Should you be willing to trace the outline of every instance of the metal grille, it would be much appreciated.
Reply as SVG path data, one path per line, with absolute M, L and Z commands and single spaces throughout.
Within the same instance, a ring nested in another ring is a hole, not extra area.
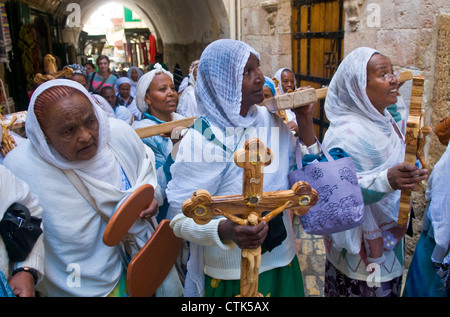
M 342 59 L 342 52 L 344 35 L 343 0 L 294 0 L 294 11 L 296 15 L 293 38 L 295 57 L 294 70 L 297 82 L 302 86 L 309 85 L 317 88 L 329 85 L 330 81 Z M 326 119 L 324 108 L 324 101 L 322 100 L 314 118 L 315 129 L 319 140 L 322 140 L 325 132 L 329 125 Z M 323 61 L 318 70 L 317 63 L 321 59 Z M 331 17 L 334 20 L 329 23 L 326 19 Z M 312 62 L 315 62 L 315 70 L 312 69 Z M 323 27 L 317 27 L 318 23 Z M 321 42 L 321 46 L 317 44 Z M 323 49 L 316 49 L 320 47 Z

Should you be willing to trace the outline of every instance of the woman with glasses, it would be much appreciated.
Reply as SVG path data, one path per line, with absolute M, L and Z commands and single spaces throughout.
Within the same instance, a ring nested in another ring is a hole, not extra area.
M 325 281 L 325 295 L 330 296 L 393 297 L 400 295 L 403 270 L 403 239 L 407 228 L 397 225 L 401 190 L 412 189 L 420 182 L 427 178 L 427 171 L 413 166 L 403 164 L 405 152 L 404 134 L 387 109 L 390 105 L 402 102 L 398 97 L 399 82 L 393 71 L 391 60 L 374 49 L 363 47 L 354 50 L 342 61 L 330 84 L 325 103 L 325 111 L 330 124 L 323 141 L 325 148 L 341 147 L 352 157 L 358 176 L 358 181 L 362 190 L 365 206 L 364 223 L 359 227 L 325 237 L 327 255 Z

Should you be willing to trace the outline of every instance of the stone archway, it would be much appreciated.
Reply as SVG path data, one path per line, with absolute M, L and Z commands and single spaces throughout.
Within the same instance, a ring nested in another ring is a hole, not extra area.
M 178 62 L 183 70 L 187 70 L 192 61 L 199 58 L 204 48 L 211 42 L 220 38 L 228 38 L 230 34 L 229 20 L 226 6 L 223 1 L 211 0 L 134 0 L 130 1 L 120 0 L 75 0 L 71 3 L 79 3 L 81 12 L 81 27 L 86 23 L 92 13 L 99 7 L 110 2 L 120 3 L 137 13 L 142 18 L 146 25 L 153 27 L 152 31 L 157 39 L 159 48 L 164 54 L 165 63 L 172 69 Z M 64 30 L 71 34 L 72 41 L 77 41 L 82 28 L 74 28 L 70 30 Z M 59 15 L 68 15 L 67 4 L 62 4 L 58 10 Z

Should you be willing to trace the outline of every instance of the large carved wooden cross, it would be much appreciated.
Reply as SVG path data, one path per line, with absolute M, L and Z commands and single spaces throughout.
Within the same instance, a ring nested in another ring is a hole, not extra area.
M 290 190 L 263 192 L 263 167 L 270 164 L 273 158 L 271 150 L 267 147 L 257 138 L 251 138 L 245 142 L 245 148 L 239 149 L 234 154 L 235 164 L 244 169 L 242 195 L 218 196 L 212 197 L 207 190 L 198 190 L 193 193 L 191 198 L 183 202 L 182 211 L 188 217 L 193 218 L 197 224 L 207 224 L 214 216 L 224 216 L 241 225 L 256 225 L 263 220 L 267 222 L 284 210 L 290 208 L 296 215 L 304 215 L 318 200 L 318 194 L 308 183 L 300 181 L 294 184 Z M 262 296 L 258 291 L 258 279 L 261 256 L 261 247 L 253 250 L 243 249 L 241 253 L 241 274 L 240 297 L 255 297 Z M 266 216 L 262 217 L 262 212 L 270 211 Z

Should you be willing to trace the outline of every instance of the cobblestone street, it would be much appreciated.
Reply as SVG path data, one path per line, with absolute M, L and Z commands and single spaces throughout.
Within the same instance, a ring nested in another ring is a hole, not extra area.
M 294 232 L 296 236 L 297 255 L 299 260 L 300 266 L 302 273 L 305 290 L 305 295 L 308 297 L 323 297 L 325 261 L 325 249 L 322 236 L 318 235 L 312 235 L 305 233 L 301 225 L 299 217 L 294 217 L 293 222 Z
M 324 278 L 326 254 L 322 236 L 320 235 L 311 235 L 306 233 L 303 229 L 299 217 L 293 217 L 293 227 L 296 240 L 297 254 L 299 261 L 302 274 L 306 297 L 324 297 Z M 410 259 L 406 258 L 405 261 L 405 266 L 403 276 L 403 287 L 406 279 Z

